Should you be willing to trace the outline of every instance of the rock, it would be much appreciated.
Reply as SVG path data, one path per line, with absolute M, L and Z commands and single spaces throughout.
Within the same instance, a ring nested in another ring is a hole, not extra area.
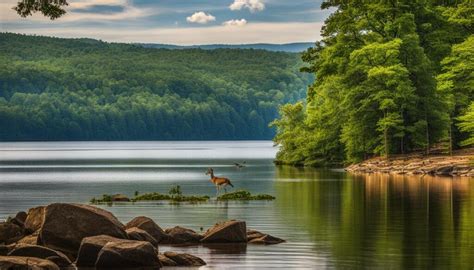
M 216 243 L 239 242 L 247 242 L 247 238 L 246 223 L 242 221 L 231 220 L 219 223 L 214 226 L 206 231 L 203 238 L 202 237 L 201 242 L 208 243 Z
M 33 257 L 43 259 L 47 259 L 53 262 L 60 267 L 66 267 L 71 265 L 71 261 L 62 253 L 58 251 L 53 250 L 46 247 L 35 245 L 19 245 L 12 251 L 7 255 L 10 256 Z
M 115 202 L 130 202 L 130 199 L 126 196 L 122 194 L 117 194 L 112 196 L 112 201 Z
M 127 237 L 123 225 L 109 212 L 105 210 L 87 205 L 75 204 L 56 203 L 46 206 L 44 213 L 44 221 L 41 228 L 39 237 L 43 245 L 52 249 L 57 250 L 69 255 L 75 256 L 78 252 L 82 240 L 86 237 L 100 235 L 106 235 L 126 239 Z
M 100 251 L 95 265 L 96 268 L 124 268 L 153 267 L 158 269 L 161 265 L 157 255 L 157 251 L 149 242 L 141 241 L 121 240 L 123 241 L 111 242 L 107 243 Z
M 1 223 L 0 224 L 0 243 L 11 243 L 16 241 L 22 237 L 23 233 L 23 229 L 19 226 L 13 223 L 9 222 L 3 222 Z
M 284 242 L 285 242 L 283 239 L 269 235 L 268 234 L 259 238 L 255 238 L 249 241 L 249 243 L 256 244 L 270 245 L 277 244 Z
M 28 235 L 26 236 L 17 241 L 18 244 L 25 244 L 36 245 L 40 244 L 38 240 L 39 235 L 39 231 L 37 231 L 30 235 Z
M 147 217 L 141 216 L 135 218 L 126 224 L 125 226 L 127 229 L 131 228 L 136 227 L 145 231 L 158 241 L 158 243 L 166 243 L 170 240 L 169 236 L 165 233 L 163 229 L 156 224 L 153 220 Z
M 205 261 L 198 257 L 185 253 L 178 253 L 170 251 L 168 251 L 164 253 L 164 257 L 165 256 L 173 261 L 179 266 L 201 266 L 206 265 Z
M 178 264 L 174 261 L 162 254 L 158 254 L 158 256 L 159 260 L 163 267 L 164 266 L 178 266 Z
M 173 244 L 194 243 L 199 243 L 203 236 L 190 229 L 185 228 L 178 226 L 175 227 L 166 229 L 165 232 L 171 237 L 172 241 Z
M 136 227 L 133 227 L 126 230 L 126 231 L 128 238 L 128 239 L 133 240 L 142 241 L 146 241 L 150 243 L 155 247 L 159 246 L 157 240 L 148 233 L 145 231 Z
M 14 218 L 10 219 L 10 222 L 15 224 L 21 227 L 22 228 L 24 227 L 24 223 L 27 217 L 27 213 L 22 211 L 20 212 L 18 212 Z
M 24 223 L 25 231 L 26 229 L 27 233 L 32 233 L 39 230 L 41 228 L 44 218 L 44 213 L 45 207 L 41 206 L 39 207 L 29 209 L 27 217 Z
M 117 238 L 106 235 L 101 235 L 97 236 L 87 237 L 82 240 L 78 253 L 76 261 L 76 266 L 81 267 L 94 267 L 98 255 L 101 249 L 109 242 L 118 241 L 123 240 Z
M 258 231 L 254 230 L 247 230 L 247 241 L 249 242 L 253 240 L 254 239 L 260 238 L 266 235 Z
M 5 256 L 4 256 L 0 256 L 0 269 L 11 270 L 58 270 L 60 269 L 57 265 L 52 262 L 48 260 L 38 258 L 30 257 Z
M 6 256 L 9 252 L 9 248 L 5 245 L 1 244 L 0 247 L 0 256 Z
M 436 173 L 435 171 L 436 175 L 442 175 L 447 176 L 451 175 L 454 169 L 454 167 L 452 166 L 444 166 L 437 168 Z

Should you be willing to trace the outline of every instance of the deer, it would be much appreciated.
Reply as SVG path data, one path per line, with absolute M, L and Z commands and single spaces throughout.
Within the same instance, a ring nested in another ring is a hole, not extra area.
M 226 194 L 226 186 L 229 185 L 232 187 L 234 187 L 231 182 L 228 178 L 221 177 L 217 177 L 214 175 L 214 171 L 212 168 L 208 168 L 206 175 L 210 175 L 211 179 L 210 180 L 212 183 L 216 185 L 216 197 L 219 193 L 219 190 L 223 187 Z

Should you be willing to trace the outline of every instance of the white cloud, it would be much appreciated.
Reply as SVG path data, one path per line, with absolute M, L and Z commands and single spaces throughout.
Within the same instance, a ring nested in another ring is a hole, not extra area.
M 225 21 L 223 24 L 223 25 L 228 26 L 245 26 L 247 24 L 247 20 L 245 19 L 232 19 L 234 20 Z
M 262 0 L 234 0 L 234 2 L 228 7 L 232 10 L 241 10 L 244 8 L 246 8 L 253 12 L 261 11 L 265 9 L 265 5 Z
M 194 23 L 205 24 L 212 21 L 215 21 L 216 18 L 210 14 L 206 14 L 205 12 L 199 11 L 201 12 L 196 12 L 192 15 L 186 18 L 187 22 Z

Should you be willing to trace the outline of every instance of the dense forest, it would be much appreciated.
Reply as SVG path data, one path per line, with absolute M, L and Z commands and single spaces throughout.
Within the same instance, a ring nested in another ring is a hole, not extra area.
M 146 48 L 129 44 L 114 44 L 88 39 L 64 39 L 4 33 L 0 33 L 0 140 L 187 140 L 218 139 L 271 139 L 275 133 L 267 124 L 277 117 L 279 105 L 304 99 L 307 87 L 313 80 L 313 75 L 300 73 L 299 68 L 303 63 L 299 54 L 258 50 L 225 49 L 207 50 L 196 49 L 174 50 Z
M 381 1 L 355 1 L 323 1 L 322 8 L 335 10 L 326 21 L 321 33 L 323 39 L 305 53 L 303 59 L 311 65 L 303 70 L 316 75 L 315 83 L 309 88 L 306 102 L 285 105 L 281 109 L 281 117 L 272 124 L 279 129 L 275 141 L 282 146 L 277 158 L 278 163 L 313 166 L 356 162 L 377 155 L 390 155 L 424 150 L 427 154 L 434 145 L 447 151 L 474 143 L 474 4 L 470 1 L 413 0 Z

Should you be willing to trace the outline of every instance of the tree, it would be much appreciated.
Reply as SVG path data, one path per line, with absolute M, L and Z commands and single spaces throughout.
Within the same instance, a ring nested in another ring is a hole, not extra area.
M 469 133 L 469 137 L 460 143 L 465 146 L 468 145 L 474 145 L 474 102 L 472 102 L 465 114 L 459 117 L 459 121 L 460 121 L 458 125 L 461 131 L 468 133 Z
M 302 59 L 309 64 L 301 70 L 315 74 L 317 80 L 308 90 L 306 106 L 301 109 L 303 121 L 298 121 L 296 126 L 285 127 L 285 121 L 280 122 L 275 142 L 285 145 L 291 142 L 305 141 L 297 147 L 282 147 L 278 157 L 280 163 L 286 163 L 285 158 L 297 156 L 307 165 L 327 164 L 338 159 L 337 155 L 346 157 L 340 162 L 353 163 L 377 154 L 389 155 L 424 149 L 429 155 L 431 145 L 443 139 L 449 126 L 446 119 L 448 109 L 437 87 L 436 73 L 447 68 L 444 61 L 442 66 L 440 61 L 449 54 L 451 46 L 463 40 L 472 33 L 472 8 L 467 1 L 435 1 L 417 0 L 381 1 L 353 1 L 323 1 L 322 8 L 336 8 L 326 21 L 321 33 L 323 40 L 304 54 Z M 473 89 L 465 75 L 458 80 L 459 84 Z M 291 131 L 303 128 L 306 139 L 299 138 Z M 474 59 L 471 55 L 464 53 L 463 58 Z M 456 112 L 452 115 L 453 119 L 460 115 Z M 465 72 L 473 74 L 468 67 Z
M 451 54 L 442 61 L 442 73 L 437 76 L 438 86 L 438 90 L 445 103 L 448 110 L 449 136 L 449 147 L 451 152 L 453 147 L 457 148 L 461 146 L 461 142 L 466 139 L 467 134 L 456 125 L 455 121 L 457 117 L 465 113 L 474 98 L 474 35 L 472 35 L 462 43 L 453 46 Z
M 20 16 L 23 17 L 31 16 L 33 13 L 40 12 L 45 16 L 50 18 L 52 20 L 56 19 L 60 17 L 66 13 L 65 9 L 63 7 L 68 5 L 67 0 L 21 0 L 13 9 L 17 11 Z

